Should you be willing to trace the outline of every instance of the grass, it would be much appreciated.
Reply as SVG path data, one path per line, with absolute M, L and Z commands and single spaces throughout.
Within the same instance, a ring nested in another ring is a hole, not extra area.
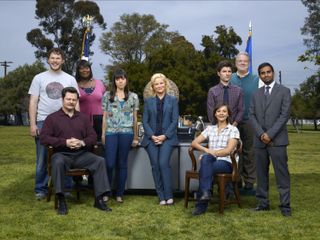
M 320 137 L 320 132 L 304 131 L 297 133 L 290 131 L 290 140 L 291 144 L 288 148 L 292 191 L 291 199 L 293 212 L 292 218 L 284 218 L 277 207 L 279 203 L 273 171 L 271 171 L 270 186 L 271 212 L 255 213 L 249 210 L 256 205 L 255 197 L 242 197 L 243 208 L 239 209 L 235 204 L 227 207 L 223 216 L 218 213 L 218 204 L 211 204 L 207 213 L 198 217 L 192 217 L 193 202 L 188 209 L 183 209 L 183 198 L 177 198 L 174 207 L 159 207 L 155 196 L 126 195 L 124 204 L 117 204 L 113 199 L 109 205 L 114 209 L 111 213 L 100 212 L 92 207 L 93 199 L 91 195 L 82 194 L 80 202 L 73 200 L 68 200 L 69 214 L 65 216 L 58 216 L 53 208 L 53 202 L 39 201 L 34 200 L 35 146 L 33 140 L 28 136 L 28 127 L 6 127 L 0 126 L 0 162 L 1 166 L 0 197 L 0 239 L 122 239 L 280 239 L 319 239 L 320 229 L 320 169 L 319 165 L 320 157 L 319 145 Z

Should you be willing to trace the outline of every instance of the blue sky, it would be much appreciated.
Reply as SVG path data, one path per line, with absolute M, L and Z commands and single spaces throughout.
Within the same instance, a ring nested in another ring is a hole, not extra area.
M 292 89 L 297 88 L 306 78 L 314 73 L 316 68 L 310 64 L 297 62 L 297 58 L 307 49 L 303 44 L 303 37 L 300 33 L 300 28 L 304 25 L 304 20 L 307 15 L 307 10 L 300 1 L 172 1 L 130 1 L 96 1 L 107 24 L 107 31 L 121 15 L 136 12 L 140 14 L 153 14 L 159 23 L 169 25 L 168 31 L 177 31 L 189 41 L 198 49 L 202 49 L 200 43 L 203 35 L 212 35 L 217 25 L 232 26 L 237 34 L 242 38 L 243 44 L 237 49 L 244 51 L 248 32 L 248 24 L 251 19 L 253 27 L 253 63 L 254 73 L 260 63 L 267 61 L 273 65 L 277 73 L 281 70 L 283 84 Z M 35 61 L 34 53 L 35 49 L 26 39 L 26 33 L 39 25 L 35 17 L 35 1 L 5 1 L 1 0 L 0 5 L 1 26 L 0 61 L 13 61 L 7 71 L 12 71 L 17 67 L 26 63 L 31 64 Z M 101 29 L 94 29 L 97 38 L 92 49 L 95 53 L 91 59 L 95 78 L 103 78 L 104 74 L 102 66 L 110 63 L 107 55 L 103 54 L 99 48 L 99 39 L 102 33 Z M 0 76 L 3 76 L 3 68 L 0 68 Z

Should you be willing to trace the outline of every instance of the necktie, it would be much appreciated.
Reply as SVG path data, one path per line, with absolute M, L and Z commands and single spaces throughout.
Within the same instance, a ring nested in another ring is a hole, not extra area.
M 270 94 L 270 86 L 266 86 L 265 89 L 265 96 L 269 96 Z
M 224 86 L 223 88 L 224 88 L 223 103 L 228 105 L 229 103 L 228 87 L 229 86 Z

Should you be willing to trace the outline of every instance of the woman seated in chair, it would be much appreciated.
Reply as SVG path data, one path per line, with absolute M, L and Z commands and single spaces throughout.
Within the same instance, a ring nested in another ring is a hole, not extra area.
M 232 173 L 232 165 L 230 157 L 230 153 L 236 148 L 240 133 L 237 128 L 229 123 L 229 120 L 231 116 L 231 112 L 229 108 L 226 104 L 218 104 L 213 112 L 216 124 L 208 126 L 191 144 L 192 147 L 201 151 L 205 152 L 200 161 L 198 200 L 195 209 L 192 214 L 197 215 L 203 214 L 207 209 L 209 200 L 211 199 L 211 190 L 215 175 L 219 173 Z M 208 139 L 208 148 L 200 144 Z

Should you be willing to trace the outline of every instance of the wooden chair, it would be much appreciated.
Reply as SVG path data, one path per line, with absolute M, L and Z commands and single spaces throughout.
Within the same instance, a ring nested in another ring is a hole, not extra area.
M 233 167 L 232 173 L 224 173 L 218 174 L 214 176 L 215 180 L 214 182 L 218 185 L 219 189 L 219 212 L 223 215 L 225 205 L 230 204 L 236 203 L 241 208 L 240 196 L 237 182 L 239 178 L 238 169 L 236 158 L 242 148 L 242 142 L 239 140 L 237 146 L 235 150 L 231 152 L 230 156 L 232 161 L 232 169 Z M 188 206 L 188 201 L 191 200 L 189 195 L 189 191 L 190 179 L 199 179 L 199 172 L 197 168 L 197 161 L 195 156 L 194 151 L 199 151 L 191 147 L 190 147 L 188 151 L 192 164 L 192 169 L 186 171 L 185 178 L 185 188 L 184 205 L 186 209 Z M 225 185 L 230 182 L 231 182 L 233 186 L 233 190 L 235 195 L 235 199 L 231 200 L 225 199 Z
M 89 176 L 91 172 L 87 169 L 77 168 L 73 168 L 75 169 L 70 169 L 66 172 L 66 176 L 70 176 L 75 178 L 72 179 L 76 182 L 75 183 L 72 189 L 65 188 L 64 191 L 67 192 L 76 191 L 77 195 L 77 200 L 81 199 L 80 198 L 80 191 L 86 191 L 90 190 L 91 191 L 92 190 L 88 188 L 84 188 L 80 183 L 83 175 Z M 51 201 L 51 196 L 53 192 L 53 187 L 54 189 L 51 173 L 52 164 L 51 163 L 52 155 L 54 154 L 54 150 L 52 146 L 48 146 L 48 155 L 47 159 L 48 163 L 48 178 L 49 176 L 48 185 L 48 189 L 47 202 Z M 96 153 L 98 146 L 94 145 L 91 150 L 94 153 Z M 55 194 L 55 209 L 57 209 L 58 201 L 58 200 Z

